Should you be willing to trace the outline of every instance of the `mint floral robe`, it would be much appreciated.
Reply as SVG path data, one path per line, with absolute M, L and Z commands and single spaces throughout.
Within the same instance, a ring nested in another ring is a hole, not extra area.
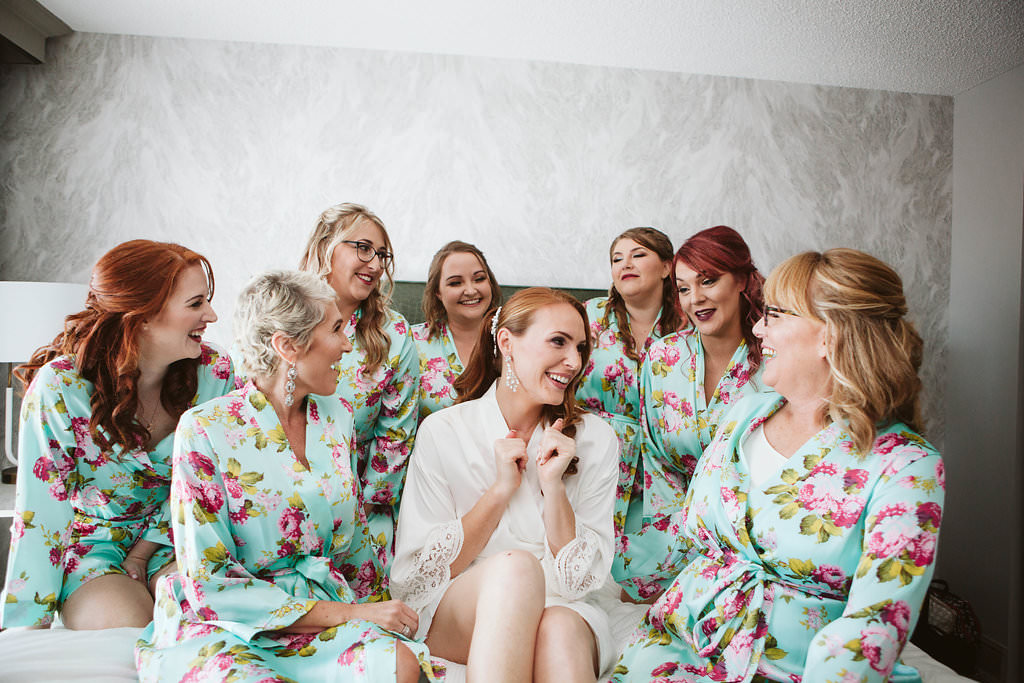
M 120 564 L 137 541 L 142 538 L 166 546 L 154 552 L 147 569 L 151 575 L 172 559 L 167 502 L 171 473 L 172 434 L 160 441 L 152 451 L 115 446 L 103 452 L 89 431 L 93 385 L 76 372 L 74 357 L 60 356 L 39 369 L 23 398 L 19 436 L 19 461 L 15 506 L 6 579 L 2 599 L 2 627 L 48 625 L 69 595 L 88 580 L 108 574 L 125 574 Z M 231 391 L 234 381 L 230 358 L 211 345 L 202 344 L 195 405 Z
M 745 398 L 729 414 L 698 464 L 684 507 L 671 518 L 670 529 L 679 541 L 657 568 L 663 576 L 677 576 L 634 633 L 615 670 L 614 681 L 746 681 L 753 680 L 833 682 L 919 680 L 914 670 L 896 662 L 913 629 L 933 571 L 944 493 L 944 464 L 932 445 L 901 423 L 881 428 L 869 452 L 858 454 L 844 424 L 833 423 L 811 438 L 762 486 L 755 486 L 740 454 L 744 439 L 785 403 L 776 393 L 760 393 Z
M 457 395 L 453 387 L 454 382 L 464 370 L 464 366 L 460 358 L 453 338 L 447 326 L 442 323 L 439 334 L 430 339 L 428 323 L 421 323 L 412 327 L 412 333 L 419 355 L 420 384 L 418 397 L 420 423 L 428 415 L 454 404 Z
M 338 680 L 371 682 L 395 680 L 397 642 L 401 640 L 415 653 L 428 680 L 436 680 L 426 648 L 366 621 L 354 620 L 308 635 L 280 632 L 312 609 L 319 600 L 354 602 L 371 591 L 376 577 L 372 563 L 358 564 L 371 544 L 349 450 L 353 414 L 348 404 L 326 397 L 308 396 L 305 453 L 309 468 L 303 466 L 292 451 L 273 406 L 252 383 L 184 414 L 176 430 L 170 504 L 179 571 L 158 582 L 154 620 L 142 633 L 135 652 L 141 681 L 305 681 Z
M 418 421 L 419 356 L 406 319 L 399 313 L 389 310 L 383 329 L 390 340 L 390 348 L 383 363 L 371 373 L 366 369 L 366 351 L 355 337 L 356 326 L 363 312 L 358 308 L 345 327 L 354 349 L 345 354 L 337 366 L 339 374 L 334 397 L 349 403 L 354 411 L 354 445 L 352 449 L 353 469 L 359 479 L 361 500 L 380 507 L 367 517 L 372 538 L 377 547 L 377 576 L 374 594 L 377 598 L 387 598 L 388 571 L 394 552 L 394 536 L 401 493 Z
M 761 367 L 751 372 L 746 342 L 741 342 L 731 358 L 721 379 L 709 397 L 703 384 L 705 355 L 698 331 L 690 328 L 667 336 L 653 343 L 648 349 L 640 380 L 642 427 L 645 437 L 642 447 L 644 487 L 643 529 L 621 540 L 622 551 L 617 558 L 615 573 L 623 588 L 635 599 L 646 599 L 664 590 L 673 577 L 658 581 L 638 573 L 638 566 L 651 556 L 661 558 L 674 539 L 665 535 L 669 516 L 681 508 L 698 459 L 714 437 L 722 416 L 742 397 L 766 389 L 760 380 Z
M 657 324 L 640 352 L 640 364 L 625 355 L 624 334 L 620 330 L 613 311 L 609 308 L 607 298 L 597 298 L 586 301 L 593 350 L 576 394 L 577 402 L 589 411 L 601 417 L 612 426 L 619 440 L 620 453 L 614 512 L 614 525 L 617 542 L 617 555 L 622 553 L 622 534 L 638 530 L 641 525 L 643 506 L 643 466 L 641 458 L 642 429 L 640 423 L 641 407 L 638 377 L 648 349 L 662 335 Z M 613 566 L 613 576 L 619 580 L 617 568 L 622 568 L 623 562 L 619 556 Z

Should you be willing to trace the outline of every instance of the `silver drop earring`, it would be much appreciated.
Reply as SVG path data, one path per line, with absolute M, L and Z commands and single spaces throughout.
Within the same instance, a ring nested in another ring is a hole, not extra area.
M 506 385 L 512 392 L 516 392 L 520 383 L 520 382 L 514 371 L 512 364 L 512 360 L 510 355 L 505 355 L 505 381 Z
M 297 372 L 295 364 L 291 363 L 286 375 L 287 379 L 285 386 L 286 393 L 285 398 L 285 405 L 289 407 L 294 403 L 295 378 L 297 377 Z

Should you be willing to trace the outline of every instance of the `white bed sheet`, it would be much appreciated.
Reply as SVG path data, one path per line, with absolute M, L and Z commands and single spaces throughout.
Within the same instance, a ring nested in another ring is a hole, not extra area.
M 142 629 L 123 628 L 100 631 L 73 631 L 62 628 L 46 630 L 10 630 L 0 633 L 0 683 L 129 683 L 137 680 L 133 657 L 133 647 Z M 614 590 L 610 586 L 602 595 L 602 605 L 610 612 L 610 619 L 617 642 L 624 644 L 630 633 L 643 616 L 646 607 L 621 603 L 616 599 Z M 925 683 L 971 683 L 971 679 L 960 676 L 910 643 L 903 653 L 904 661 L 918 668 Z M 462 683 L 466 680 L 464 666 L 450 663 L 448 678 L 452 683 Z

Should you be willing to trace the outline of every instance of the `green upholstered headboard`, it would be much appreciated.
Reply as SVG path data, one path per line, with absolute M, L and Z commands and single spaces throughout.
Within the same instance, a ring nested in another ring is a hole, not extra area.
M 392 296 L 392 307 L 404 315 L 411 325 L 425 321 L 421 307 L 422 295 L 425 282 L 403 281 L 395 281 L 395 287 Z M 606 290 L 571 288 L 558 288 L 572 295 L 582 302 L 591 298 L 608 295 Z M 506 300 L 518 290 L 526 288 L 525 286 L 502 286 L 502 290 Z

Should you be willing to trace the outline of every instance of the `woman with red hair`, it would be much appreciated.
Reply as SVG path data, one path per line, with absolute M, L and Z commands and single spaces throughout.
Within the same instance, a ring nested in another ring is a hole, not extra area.
M 20 458 L 12 536 L 2 608 L 2 626 L 48 626 L 58 611 L 65 626 L 74 630 L 146 625 L 153 617 L 152 581 L 172 568 L 174 558 L 167 513 L 173 433 L 180 415 L 190 407 L 228 392 L 234 384 L 229 356 L 201 341 L 206 326 L 218 319 L 210 304 L 215 284 L 209 263 L 202 255 L 176 244 L 134 239 L 114 247 L 94 266 L 84 310 L 66 317 L 63 331 L 15 372 L 26 388 L 18 437 Z
M 392 586 L 393 594 L 419 613 L 415 631 L 434 655 L 467 666 L 468 681 L 594 681 L 613 662 L 616 649 L 608 617 L 595 598 L 612 565 L 614 488 L 617 479 L 618 441 L 613 429 L 598 417 L 580 409 L 575 392 L 591 350 L 585 306 L 564 292 L 535 286 L 518 292 L 488 318 L 465 370 L 455 382 L 459 402 L 426 418 L 420 428 L 409 469 L 399 522 Z
M 721 417 L 741 396 L 760 390 L 761 351 L 752 330 L 763 311 L 762 285 L 765 280 L 753 263 L 749 248 L 738 232 L 727 226 L 714 226 L 692 235 L 677 251 L 674 262 L 675 280 L 681 308 L 691 326 L 652 343 L 640 374 L 641 422 L 647 437 L 643 455 L 644 481 L 643 529 L 622 540 L 623 554 L 616 558 L 616 578 L 634 600 L 649 600 L 666 588 L 664 579 L 655 581 L 648 570 L 654 558 L 663 559 L 674 535 L 669 526 L 669 516 L 681 508 L 698 459 L 715 434 Z

